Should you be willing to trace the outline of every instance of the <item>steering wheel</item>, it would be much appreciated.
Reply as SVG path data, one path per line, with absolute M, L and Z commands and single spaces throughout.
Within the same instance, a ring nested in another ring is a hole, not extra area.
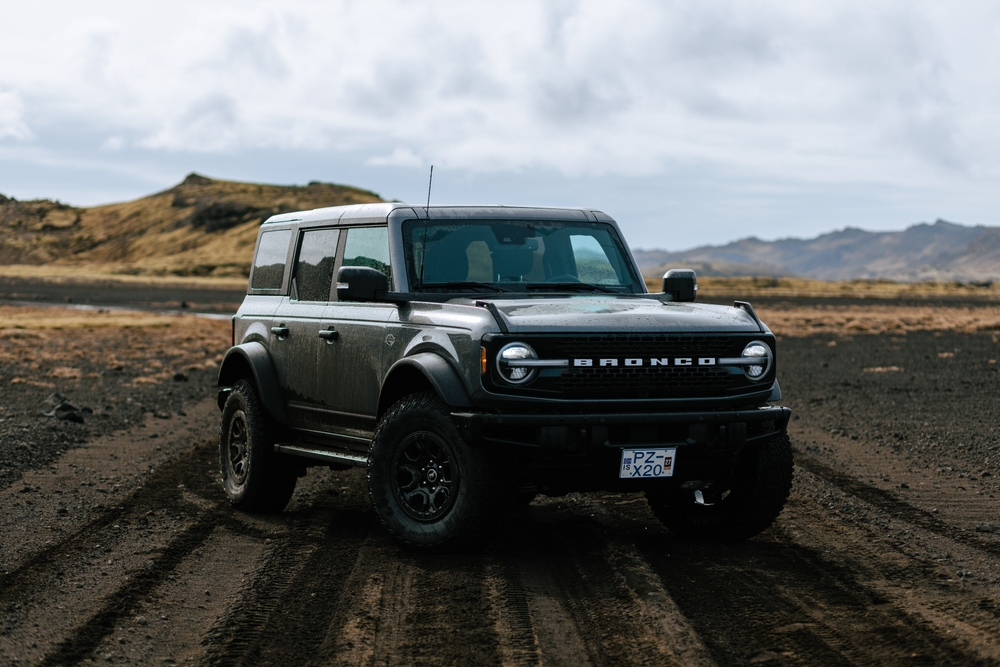
M 581 283 L 580 279 L 576 276 L 569 274 L 558 274 L 548 278 L 543 282 L 550 283 L 562 283 L 566 282 L 577 283 Z

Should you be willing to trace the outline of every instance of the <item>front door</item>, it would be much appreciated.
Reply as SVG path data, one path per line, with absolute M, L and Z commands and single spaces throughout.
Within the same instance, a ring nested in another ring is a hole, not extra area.
M 323 228 L 303 231 L 293 269 L 290 296 L 283 298 L 272 319 L 269 346 L 279 381 L 285 392 L 288 416 L 292 426 L 311 430 L 326 431 L 330 426 L 327 412 L 330 408 L 327 382 L 333 349 L 324 325 L 331 295 L 334 268 L 340 232 L 336 229 Z
M 340 432 L 369 439 L 375 428 L 375 418 L 383 370 L 382 364 L 385 349 L 395 342 L 388 334 L 386 324 L 397 307 L 391 303 L 332 302 L 325 314 L 327 324 L 338 332 L 335 350 L 338 380 L 327 383 L 330 401 L 337 413 L 335 417 Z M 381 271 L 391 277 L 387 231 L 386 227 L 347 228 L 342 266 L 364 266 Z

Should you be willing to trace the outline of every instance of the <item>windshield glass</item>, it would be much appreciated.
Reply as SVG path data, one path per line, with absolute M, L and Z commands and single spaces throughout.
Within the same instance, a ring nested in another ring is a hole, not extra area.
M 402 229 L 409 282 L 413 291 L 438 292 L 447 291 L 464 292 L 553 291 L 639 293 L 644 291 L 632 271 L 624 249 L 613 227 L 602 223 L 547 221 L 501 222 L 479 221 L 452 221 L 444 222 L 411 220 L 404 223 Z

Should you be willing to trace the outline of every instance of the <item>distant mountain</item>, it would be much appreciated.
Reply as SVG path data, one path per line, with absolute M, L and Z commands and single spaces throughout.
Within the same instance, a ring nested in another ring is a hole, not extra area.
M 826 280 L 885 279 L 900 281 L 1000 281 L 1000 227 L 968 226 L 937 220 L 934 224 L 920 223 L 900 232 L 871 232 L 851 227 L 810 239 L 782 239 L 769 243 L 753 237 L 718 246 L 705 246 L 682 252 L 655 250 L 634 252 L 643 274 L 651 275 L 670 268 L 693 268 L 701 275 L 732 276 L 799 276 Z
M 347 186 L 316 182 L 303 186 L 282 186 L 215 180 L 192 173 L 175 187 L 134 201 L 86 208 L 80 208 L 49 200 L 21 201 L 0 195 L 0 264 L 114 265 L 114 272 L 142 275 L 200 275 L 223 276 L 247 275 L 260 222 L 275 213 L 346 204 L 379 202 L 381 197 L 371 192 Z

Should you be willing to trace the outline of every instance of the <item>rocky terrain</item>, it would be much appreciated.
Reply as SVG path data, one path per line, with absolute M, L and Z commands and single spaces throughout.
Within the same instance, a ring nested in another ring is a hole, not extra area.
M 757 300 L 758 313 L 779 333 L 779 379 L 794 416 L 790 429 L 796 457 L 795 485 L 789 504 L 773 528 L 745 544 L 711 544 L 677 539 L 657 524 L 640 495 L 601 494 L 540 498 L 496 528 L 495 542 L 482 552 L 434 556 L 401 551 L 383 532 L 368 503 L 363 471 L 310 470 L 284 513 L 252 516 L 230 510 L 218 485 L 214 367 L 229 338 L 228 321 L 191 316 L 122 312 L 5 306 L 0 387 L 0 664 L 399 665 L 495 664 L 500 665 L 1000 665 L 1000 434 L 997 311 L 989 302 L 783 299 Z

